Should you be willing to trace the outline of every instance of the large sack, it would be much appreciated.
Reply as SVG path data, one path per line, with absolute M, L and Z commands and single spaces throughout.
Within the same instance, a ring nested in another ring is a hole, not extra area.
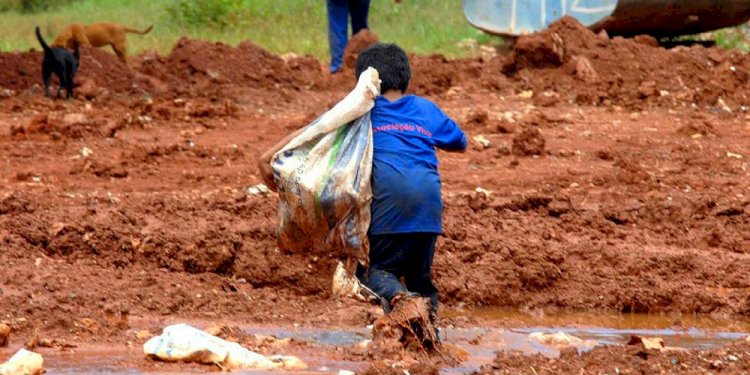
M 312 248 L 337 251 L 342 255 L 351 256 L 366 264 L 368 250 L 367 233 L 370 223 L 371 183 L 373 142 L 369 112 L 374 105 L 374 99 L 379 93 L 380 81 L 376 69 L 368 68 L 359 78 L 357 85 L 345 98 L 311 124 L 300 134 L 274 155 L 271 161 L 280 196 L 278 231 L 279 247 L 289 250 L 306 250 Z

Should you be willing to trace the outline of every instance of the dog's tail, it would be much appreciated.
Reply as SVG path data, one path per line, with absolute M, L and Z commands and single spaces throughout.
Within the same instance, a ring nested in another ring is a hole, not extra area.
M 152 25 L 147 28 L 143 30 L 139 30 L 133 29 L 126 27 L 124 27 L 124 31 L 130 33 L 140 34 L 143 35 L 148 33 L 153 29 L 153 25 Z
M 50 47 L 47 44 L 44 40 L 41 34 L 39 26 L 36 26 L 35 30 L 36 36 L 43 49 L 45 53 L 50 53 L 51 51 Z

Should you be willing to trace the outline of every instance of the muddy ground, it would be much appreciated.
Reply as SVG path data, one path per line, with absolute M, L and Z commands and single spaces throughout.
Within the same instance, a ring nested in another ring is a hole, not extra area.
M 354 86 L 352 70 L 329 77 L 324 64 L 311 57 L 274 56 L 249 41 L 236 47 L 182 38 L 167 57 L 145 52 L 124 66 L 108 51 L 84 48 L 75 100 L 53 100 L 42 97 L 39 52 L 0 53 L 0 247 L 0 319 L 13 327 L 12 343 L 26 342 L 35 334 L 72 341 L 121 343 L 132 340 L 133 330 L 177 320 L 331 327 L 360 326 L 375 319 L 373 308 L 351 301 L 334 301 L 330 295 L 331 277 L 338 257 L 334 254 L 284 252 L 275 247 L 275 196 L 246 194 L 246 188 L 261 182 L 255 166 L 259 155 L 284 135 L 314 119 Z M 519 39 L 510 55 L 453 60 L 438 56 L 412 56 L 413 78 L 410 91 L 433 100 L 460 123 L 470 138 L 481 135 L 490 141 L 487 147 L 475 142 L 466 154 L 439 153 L 445 208 L 445 236 L 439 239 L 434 272 L 446 306 L 456 309 L 493 305 L 528 311 L 702 314 L 739 319 L 750 315 L 750 111 L 750 58 L 741 52 L 693 46 L 664 49 L 648 37 L 625 39 L 593 34 L 567 18 L 544 32 Z M 513 360 L 497 362 L 512 367 Z

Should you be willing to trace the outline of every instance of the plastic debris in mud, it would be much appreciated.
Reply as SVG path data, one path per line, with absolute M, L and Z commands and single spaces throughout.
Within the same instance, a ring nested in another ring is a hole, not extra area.
M 480 134 L 480 135 L 475 136 L 472 138 L 473 144 L 476 149 L 481 151 L 488 148 L 492 145 L 491 144 L 490 140 L 485 137 L 486 136 Z
M 332 283 L 332 292 L 334 296 L 341 298 L 348 297 L 352 297 L 361 300 L 365 300 L 361 293 L 361 285 L 357 278 L 347 272 L 342 262 L 339 261 L 334 273 Z
M 25 349 L 21 349 L 13 355 L 8 361 L 0 365 L 0 375 L 35 375 L 43 373 L 43 359 L 41 355 L 37 353 L 29 351 Z
M 266 195 L 270 193 L 270 189 L 264 184 L 260 184 L 254 185 L 247 188 L 246 193 L 246 194 L 251 195 Z
M 584 340 L 575 336 L 562 332 L 552 333 L 534 332 L 529 335 L 529 340 L 545 345 L 551 346 L 558 349 L 571 347 L 575 348 L 588 347 L 593 347 L 599 344 L 594 340 Z
M 303 370 L 307 368 L 306 364 L 297 357 L 276 355 L 272 356 L 266 356 L 251 351 L 234 342 L 227 341 L 186 324 L 177 324 L 164 328 L 162 335 L 151 338 L 143 346 L 144 352 L 148 357 L 168 362 L 195 362 L 205 364 L 214 364 L 223 369 L 231 370 L 238 369 L 280 369 Z
M 93 151 L 89 148 L 85 146 L 83 146 L 80 152 L 82 157 L 85 158 L 89 157 L 89 156 L 93 155 Z

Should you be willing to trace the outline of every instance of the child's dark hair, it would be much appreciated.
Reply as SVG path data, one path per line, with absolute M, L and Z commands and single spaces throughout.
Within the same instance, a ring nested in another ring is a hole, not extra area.
M 408 58 L 404 50 L 395 44 L 390 44 L 376 43 L 363 51 L 359 54 L 356 63 L 356 79 L 369 67 L 373 67 L 378 71 L 381 82 L 381 94 L 393 89 L 404 92 L 407 90 L 411 77 L 410 66 Z

